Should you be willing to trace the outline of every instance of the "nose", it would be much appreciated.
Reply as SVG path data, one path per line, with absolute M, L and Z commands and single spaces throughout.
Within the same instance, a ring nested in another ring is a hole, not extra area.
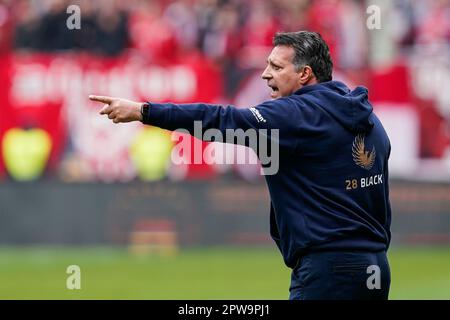
M 269 71 L 268 72 L 269 66 L 267 66 L 261 75 L 262 79 L 267 80 L 272 78 L 272 77 Z

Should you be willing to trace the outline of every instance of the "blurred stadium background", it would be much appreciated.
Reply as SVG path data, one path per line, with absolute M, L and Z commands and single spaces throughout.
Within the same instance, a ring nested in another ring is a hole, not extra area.
M 193 165 L 175 165 L 169 160 L 174 144 L 168 132 L 138 124 L 114 125 L 98 115 L 98 107 L 87 100 L 89 93 L 118 96 L 136 100 L 185 102 L 202 101 L 248 107 L 267 99 L 269 90 L 260 78 L 275 32 L 308 29 L 320 32 L 329 44 L 335 65 L 334 78 L 355 86 L 361 84 L 369 88 L 370 97 L 391 138 L 393 149 L 390 165 L 393 215 L 391 258 L 392 278 L 391 299 L 450 299 L 450 0 L 377 0 L 277 0 L 263 1 L 223 0 L 80 0 L 1 0 L 0 8 L 0 299 L 288 299 L 289 273 L 268 234 L 268 193 L 257 165 L 211 165 L 206 162 Z M 80 265 L 82 290 L 67 290 L 68 265 Z M 81 29 L 70 30 L 66 26 L 69 5 L 78 5 L 81 10 Z M 366 25 L 374 11 L 366 10 L 371 4 L 380 9 L 381 29 L 370 29 Z M 224 152 L 223 146 L 217 146 L 216 152 Z

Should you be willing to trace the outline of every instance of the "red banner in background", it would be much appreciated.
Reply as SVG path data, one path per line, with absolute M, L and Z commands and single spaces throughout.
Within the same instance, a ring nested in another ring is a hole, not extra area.
M 6 55 L 3 55 L 0 60 L 0 102 L 1 100 L 0 107 L 0 147 L 2 146 L 1 142 L 8 123 L 6 119 L 6 110 L 4 107 L 7 102 L 10 85 L 9 80 L 10 80 L 9 75 L 9 67 L 10 57 Z M 5 172 L 4 164 L 3 163 L 2 148 L 0 148 L 0 180 L 4 176 Z
M 54 173 L 61 163 L 63 154 L 72 160 L 72 166 L 75 162 L 80 175 L 87 179 L 97 179 L 109 181 L 134 179 L 136 173 L 130 160 L 129 149 L 131 144 L 141 128 L 140 124 L 115 125 L 103 117 L 98 116 L 99 106 L 90 102 L 87 98 L 89 94 L 96 94 L 122 97 L 139 101 L 169 101 L 181 103 L 194 101 L 211 102 L 221 97 L 222 83 L 220 71 L 203 57 L 196 55 L 188 56 L 181 62 L 168 65 L 158 65 L 145 60 L 141 56 L 125 55 L 115 58 L 108 58 L 74 54 L 57 55 L 19 54 L 0 61 L 1 98 L 0 141 L 5 137 L 10 129 L 15 128 L 29 132 L 27 129 L 38 128 L 46 132 L 51 140 L 51 149 L 46 167 Z M 7 150 L 6 144 L 2 144 L 2 157 L 0 157 L 0 174 L 13 171 L 5 160 L 14 156 L 18 150 Z M 203 175 L 215 172 L 205 164 L 190 167 L 187 178 L 198 171 Z M 23 133 L 19 142 L 7 144 L 13 146 L 23 143 L 28 135 Z M 23 152 L 23 157 L 27 157 L 25 141 Z

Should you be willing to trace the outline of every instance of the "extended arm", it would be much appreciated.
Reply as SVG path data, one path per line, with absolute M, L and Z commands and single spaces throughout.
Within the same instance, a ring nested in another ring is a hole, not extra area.
M 271 141 L 273 130 L 278 130 L 277 139 L 281 146 L 293 150 L 296 146 L 296 127 L 298 116 L 295 108 L 287 100 L 279 99 L 265 102 L 255 107 L 249 108 L 237 108 L 233 106 L 224 106 L 211 104 L 197 103 L 193 104 L 151 103 L 149 109 L 149 114 L 143 116 L 140 109 L 144 103 L 117 98 L 92 95 L 88 97 L 93 101 L 104 103 L 104 107 L 100 110 L 100 114 L 108 116 L 114 123 L 138 121 L 172 131 L 179 129 L 187 130 L 190 134 L 195 135 L 196 126 L 200 128 L 202 133 L 210 129 L 218 129 L 224 138 L 229 130 L 243 130 L 242 135 L 249 137 L 253 133 L 259 138 L 266 135 Z M 241 141 L 225 141 L 249 146 L 248 143 Z M 203 139 L 203 135 L 197 137 Z

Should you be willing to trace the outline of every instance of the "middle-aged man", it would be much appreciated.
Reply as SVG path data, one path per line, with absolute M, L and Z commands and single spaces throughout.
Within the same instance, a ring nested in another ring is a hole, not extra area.
M 267 66 L 262 75 L 271 89 L 271 100 L 246 109 L 207 104 L 180 104 L 140 102 L 101 96 L 90 96 L 91 100 L 106 104 L 99 113 L 107 116 L 115 123 L 136 121 L 170 130 L 184 129 L 194 133 L 194 122 L 201 121 L 202 130 L 214 128 L 225 134 L 227 129 L 264 130 L 266 139 L 277 142 L 279 167 L 275 173 L 265 175 L 271 199 L 270 216 L 270 233 L 281 252 L 286 265 L 292 269 L 290 292 L 290 299 L 387 299 L 390 285 L 390 272 L 387 255 L 391 237 L 390 232 L 391 216 L 388 182 L 388 160 L 391 148 L 388 136 L 368 101 L 368 90 L 361 86 L 352 91 L 345 84 L 332 80 L 332 63 L 328 46 L 318 33 L 302 31 L 275 34 L 274 47 L 267 60 Z M 277 130 L 277 134 L 270 134 L 271 130 Z

